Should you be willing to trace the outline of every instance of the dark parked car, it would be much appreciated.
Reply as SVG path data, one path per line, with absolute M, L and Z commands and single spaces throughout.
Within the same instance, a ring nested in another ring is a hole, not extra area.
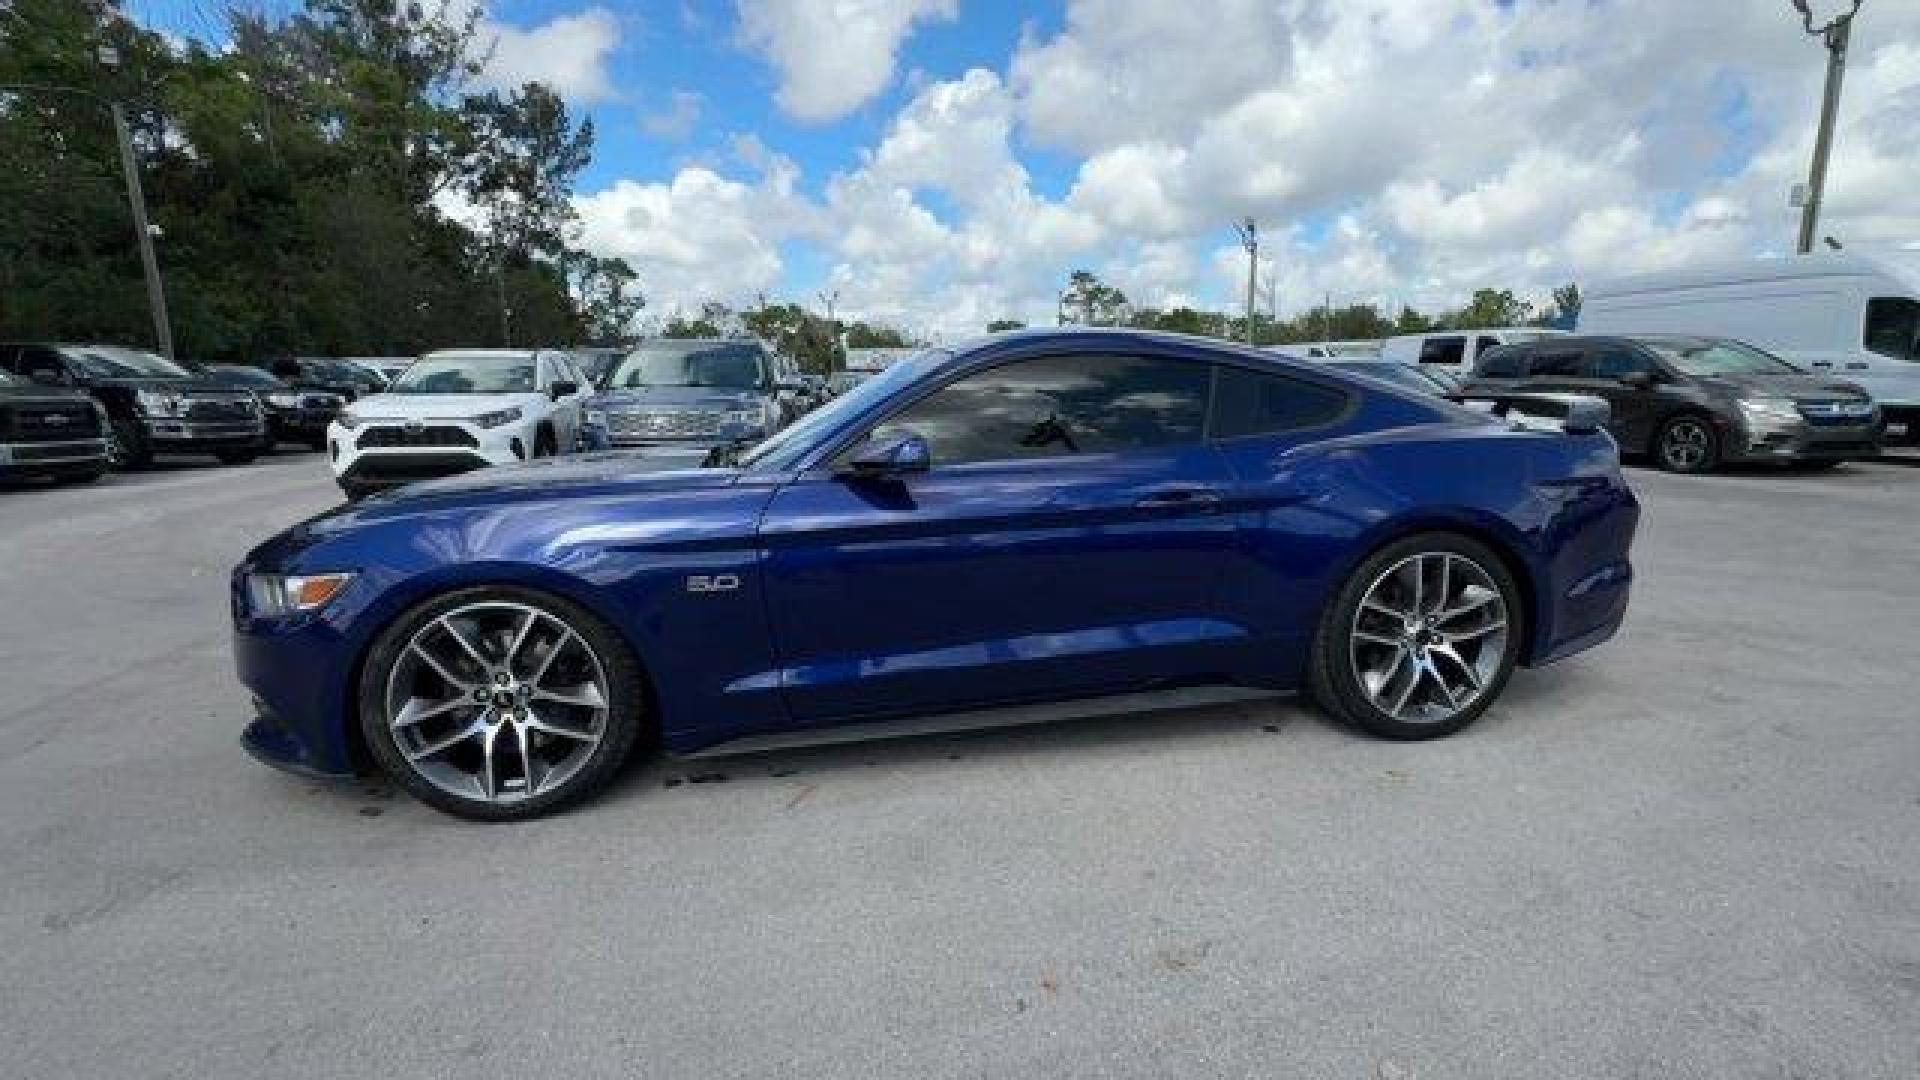
M 716 447 L 758 441 L 780 429 L 790 417 L 787 395 L 798 395 L 798 386 L 782 382 L 777 357 L 755 340 L 660 339 L 637 346 L 607 377 L 599 395 L 587 402 L 582 441 L 589 448 L 643 449 L 654 455 L 697 463 Z
M 1853 383 L 1804 373 L 1762 350 L 1732 339 L 1673 335 L 1559 336 L 1499 348 L 1484 354 L 1460 393 L 1565 392 L 1603 397 L 1612 408 L 1608 428 L 1626 454 L 1649 454 L 1660 467 L 1674 472 L 1708 472 L 1724 461 L 1793 461 L 1825 465 L 1879 454 L 1884 422 L 1870 395 Z
M 59 481 L 94 482 L 110 468 L 103 411 L 84 393 L 33 384 L 0 370 L 0 480 L 51 478 Z
M 270 447 L 283 442 L 299 443 L 317 451 L 325 448 L 327 427 L 339 413 L 344 404 L 343 396 L 322 390 L 297 388 L 269 371 L 246 365 L 207 365 L 202 370 L 208 379 L 225 385 L 251 390 L 262 404 L 267 422 L 266 445 Z
M 350 403 L 362 396 L 384 392 L 389 381 L 378 372 L 356 363 L 326 358 L 298 358 L 278 361 L 271 367 L 274 373 L 290 384 L 300 388 L 320 390 L 336 394 Z
M 1330 713 L 1386 738 L 1423 739 L 1455 732 L 1490 707 L 1516 665 L 1543 665 L 1609 639 L 1626 614 L 1637 511 L 1611 439 L 1569 409 L 1565 430 L 1529 431 L 1445 401 L 1221 342 L 1129 331 L 1031 331 L 916 354 L 744 453 L 702 469 L 644 472 L 625 454 L 546 459 L 417 484 L 296 526 L 254 549 L 232 575 L 235 662 L 260 711 L 242 741 L 260 759 L 301 773 L 343 776 L 378 766 L 422 799 L 452 813 L 492 820 L 536 815 L 600 789 L 639 745 L 683 752 L 843 723 L 938 715 L 952 722 L 1086 713 L 1305 690 Z
M 103 407 L 108 417 L 109 451 L 117 464 L 137 467 L 148 464 L 158 454 L 212 455 L 224 463 L 237 464 L 253 460 L 260 454 L 265 431 L 261 406 L 252 393 L 222 385 L 152 352 L 107 345 L 34 344 L 0 344 L 0 366 L 27 380 L 45 386 L 82 389 Z

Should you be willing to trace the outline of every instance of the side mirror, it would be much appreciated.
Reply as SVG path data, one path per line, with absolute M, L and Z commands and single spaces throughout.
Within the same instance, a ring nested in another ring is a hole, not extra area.
M 931 465 L 931 451 L 925 439 L 914 433 L 906 432 L 864 447 L 846 461 L 842 475 L 858 478 L 875 478 L 925 472 Z
M 560 380 L 551 384 L 549 390 L 550 399 L 556 401 L 564 397 L 578 393 L 580 389 L 579 383 L 569 380 Z
M 1618 380 L 1620 384 L 1636 390 L 1650 390 L 1654 384 L 1653 376 L 1649 372 L 1643 371 L 1633 371 L 1621 375 Z

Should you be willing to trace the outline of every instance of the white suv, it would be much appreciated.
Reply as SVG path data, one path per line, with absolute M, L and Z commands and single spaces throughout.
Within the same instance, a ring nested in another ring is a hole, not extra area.
M 590 391 L 569 354 L 555 350 L 448 350 L 425 355 L 407 369 L 382 393 L 362 398 L 342 412 L 327 432 L 328 450 L 336 481 L 351 500 L 378 489 L 414 481 L 566 452 L 575 446 L 584 400 Z

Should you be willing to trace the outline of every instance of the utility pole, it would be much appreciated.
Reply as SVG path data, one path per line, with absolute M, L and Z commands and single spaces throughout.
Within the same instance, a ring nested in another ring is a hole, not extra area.
M 1851 0 L 1851 8 L 1816 30 L 1808 0 L 1789 0 L 1801 16 L 1806 34 L 1821 38 L 1829 54 L 1821 111 L 1800 225 L 1797 250 L 1802 254 L 1811 253 L 1814 244 L 1824 197 L 1824 189 L 1835 122 L 1841 91 L 1852 22 L 1864 0 Z
M 1245 307 L 1246 313 L 1246 340 L 1250 345 L 1255 343 L 1256 295 L 1257 289 L 1258 226 L 1255 219 L 1250 216 L 1234 226 L 1241 243 L 1248 253 L 1248 264 Z
M 833 373 L 840 356 L 840 337 L 835 317 L 835 308 L 839 293 L 838 289 L 820 291 L 818 295 L 826 312 L 826 327 L 829 338 L 828 361 L 828 372 Z
M 152 229 L 148 221 L 139 169 L 123 107 L 116 100 L 108 103 L 115 130 L 134 228 L 136 232 L 155 336 L 160 352 L 170 361 L 175 358 L 174 349 L 164 290 L 153 242 Z

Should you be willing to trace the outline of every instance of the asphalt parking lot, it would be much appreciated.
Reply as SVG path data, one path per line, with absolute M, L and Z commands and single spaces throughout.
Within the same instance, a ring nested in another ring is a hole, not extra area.
M 0 1038 L 8 1077 L 808 1076 L 1913 1077 L 1920 1059 L 1920 469 L 1860 464 L 1831 473 L 1678 477 L 1632 472 L 1646 507 L 1629 626 L 1613 645 L 1551 669 L 1521 673 L 1491 714 L 1458 738 L 1422 746 L 1380 743 L 1335 728 L 1293 704 L 1242 706 L 635 767 L 610 796 L 559 818 L 508 827 L 459 823 L 373 785 L 323 786 L 256 767 L 236 745 L 247 701 L 229 672 L 226 571 L 257 539 L 337 500 L 319 457 L 288 454 L 241 469 L 185 468 L 111 478 L 92 488 L 0 490 L 0 812 Z

